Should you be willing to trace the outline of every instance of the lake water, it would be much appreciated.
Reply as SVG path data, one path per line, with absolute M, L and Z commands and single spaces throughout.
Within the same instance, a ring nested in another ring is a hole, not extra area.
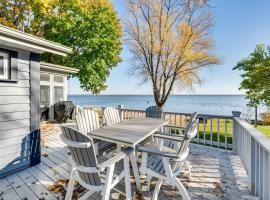
M 245 113 L 253 111 L 246 107 L 247 101 L 244 95 L 171 95 L 162 110 L 167 111 L 189 113 L 196 111 L 201 114 L 229 115 L 231 115 L 231 111 L 240 111 L 243 113 Z M 68 100 L 72 100 L 75 104 L 80 105 L 105 106 L 113 106 L 122 105 L 126 108 L 140 109 L 145 110 L 146 107 L 153 105 L 155 105 L 154 100 L 152 95 L 102 95 L 98 96 L 90 95 L 70 95 Z

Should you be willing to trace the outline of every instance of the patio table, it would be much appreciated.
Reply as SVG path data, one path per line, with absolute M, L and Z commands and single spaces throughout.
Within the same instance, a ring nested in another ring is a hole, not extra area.
M 115 124 L 108 126 L 89 132 L 88 135 L 93 138 L 114 143 L 128 147 L 133 147 L 134 149 L 133 153 L 130 154 L 130 159 L 135 179 L 137 188 L 141 192 L 141 186 L 139 172 L 138 167 L 136 161 L 135 152 L 136 146 L 152 135 L 162 127 L 168 123 L 167 120 L 163 119 L 148 118 L 142 117 L 132 119 L 128 120 Z

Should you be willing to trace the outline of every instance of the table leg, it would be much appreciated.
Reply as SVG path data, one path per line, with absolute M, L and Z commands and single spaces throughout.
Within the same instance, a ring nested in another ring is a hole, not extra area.
M 139 172 L 138 167 L 136 160 L 135 151 L 133 151 L 130 155 L 130 159 L 133 171 L 134 177 L 135 177 L 136 185 L 138 191 L 141 191 L 141 185 Z

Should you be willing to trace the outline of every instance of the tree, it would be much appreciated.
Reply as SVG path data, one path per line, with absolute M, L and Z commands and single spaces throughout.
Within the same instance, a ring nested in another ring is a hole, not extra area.
M 125 23 L 126 40 L 132 55 L 132 64 L 131 73 L 140 76 L 143 82 L 149 81 L 152 83 L 154 98 L 157 106 L 161 107 L 165 104 L 173 88 L 177 85 L 183 87 L 189 87 L 196 83 L 201 82 L 199 75 L 200 69 L 209 65 L 219 63 L 219 58 L 211 54 L 211 50 L 213 45 L 209 32 L 213 24 L 212 22 L 213 16 L 211 10 L 206 1 L 198 0 L 128 0 L 127 6 L 130 16 Z
M 75 75 L 79 78 L 82 88 L 87 91 L 91 90 L 94 94 L 98 94 L 102 90 L 106 89 L 106 80 L 110 74 L 110 70 L 114 67 L 121 61 L 120 56 L 122 46 L 121 41 L 122 31 L 120 22 L 110 0 L 71 0 L 67 1 L 59 0 L 16 0 L 5 0 L 4 8 L 5 12 L 1 12 L 6 25 L 16 28 L 23 26 L 25 31 L 45 38 L 52 41 L 57 42 L 72 47 L 74 50 L 73 54 L 65 58 L 63 57 L 47 54 L 42 55 L 42 60 L 73 67 L 80 69 L 79 73 Z M 20 11 L 18 15 L 24 16 L 20 21 L 19 25 L 14 24 L 14 17 L 10 17 L 10 9 L 15 2 L 20 2 L 15 5 L 26 5 Z M 23 9 L 27 6 L 27 10 Z
M 81 83 L 81 87 L 87 91 L 91 90 L 94 94 L 98 94 L 102 90 L 106 89 L 106 80 L 110 73 L 110 70 L 120 62 L 121 44 L 121 40 L 122 32 L 120 23 L 116 13 L 113 8 L 112 4 L 108 1 L 90 0 L 81 1 L 75 0 L 70 1 L 63 1 L 58 5 L 57 9 L 49 19 L 44 27 L 44 34 L 45 38 L 74 48 L 74 53 L 66 58 L 55 56 L 43 56 L 44 60 L 60 64 L 68 65 L 80 69 L 80 72 L 76 75 L 79 79 Z
M 6 26 L 24 31 L 25 25 L 30 19 L 31 8 L 32 2 L 31 4 L 30 0 L 13 0 L 15 1 L 7 0 L 2 0 L 0 4 L 0 23 Z
M 256 46 L 255 50 L 251 53 L 249 57 L 240 61 L 232 70 L 240 70 L 244 72 L 241 75 L 243 79 L 239 89 L 246 90 L 246 97 L 249 101 L 248 106 L 255 106 L 255 123 L 257 123 L 257 105 L 264 104 L 269 107 L 270 105 L 270 46 L 266 46 L 262 44 Z

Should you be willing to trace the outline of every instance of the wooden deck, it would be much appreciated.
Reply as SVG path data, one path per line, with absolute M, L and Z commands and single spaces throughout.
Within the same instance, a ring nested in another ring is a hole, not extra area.
M 64 188 L 60 185 L 65 185 L 65 180 L 69 178 L 71 166 L 68 159 L 68 150 L 59 138 L 59 128 L 50 126 L 43 129 L 42 138 L 42 162 L 38 165 L 12 175 L 0 180 L 0 200 L 15 200 L 19 199 L 26 200 L 48 200 L 63 199 L 62 194 Z M 248 178 L 239 157 L 230 152 L 196 145 L 192 145 L 189 160 L 193 166 L 192 171 L 192 177 L 190 181 L 184 176 L 180 178 L 184 183 L 190 193 L 191 199 L 226 199 L 230 200 L 237 199 L 252 199 L 247 186 Z M 163 184 L 159 199 L 162 200 L 172 200 L 181 199 L 180 195 L 173 188 Z M 141 196 L 136 199 L 144 199 L 151 199 L 152 190 L 149 192 L 143 192 Z M 118 192 L 112 192 L 112 200 L 119 196 Z M 89 199 L 100 199 L 98 194 Z M 154 188 L 155 180 L 151 183 L 151 188 Z M 123 196 L 120 195 L 120 199 L 124 199 Z

